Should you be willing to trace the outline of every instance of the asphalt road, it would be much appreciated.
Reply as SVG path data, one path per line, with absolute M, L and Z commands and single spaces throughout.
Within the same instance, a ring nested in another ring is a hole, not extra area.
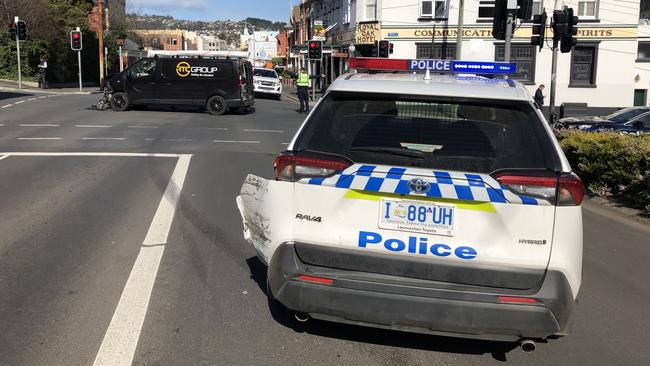
M 288 315 L 270 311 L 264 292 L 265 270 L 243 238 L 235 198 L 247 173 L 271 178 L 274 158 L 287 144 L 303 119 L 293 102 L 258 99 L 254 113 L 211 116 L 193 109 L 142 109 L 119 113 L 87 109 L 99 95 L 33 95 L 0 93 L 0 312 L 0 365 L 120 365 L 336 365 L 487 365 L 504 363 L 534 365 L 649 365 L 650 361 L 647 332 L 650 326 L 650 228 L 588 202 L 584 210 L 585 249 L 583 282 L 572 335 L 540 345 L 533 354 L 524 354 L 515 344 L 466 340 L 395 332 L 315 321 L 296 331 Z

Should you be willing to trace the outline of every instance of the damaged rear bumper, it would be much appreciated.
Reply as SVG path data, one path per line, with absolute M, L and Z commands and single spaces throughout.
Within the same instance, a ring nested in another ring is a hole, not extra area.
M 564 275 L 558 272 L 549 271 L 538 288 L 524 291 L 460 285 L 309 265 L 300 259 L 293 243 L 285 243 L 278 247 L 270 263 L 268 272 L 270 289 L 273 296 L 289 309 L 310 314 L 314 318 L 390 329 L 468 338 L 514 341 L 524 338 L 544 338 L 554 335 L 566 335 L 571 325 L 574 303 L 568 283 Z M 535 304 L 515 304 L 498 302 L 499 296 L 523 296 L 537 299 Z M 298 279 L 301 274 L 334 280 L 329 284 L 317 283 Z

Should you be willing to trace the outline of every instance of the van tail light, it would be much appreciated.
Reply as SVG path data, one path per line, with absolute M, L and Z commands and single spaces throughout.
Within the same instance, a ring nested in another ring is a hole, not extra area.
M 517 175 L 509 173 L 504 173 L 496 176 L 495 179 L 501 184 L 516 194 L 545 200 L 558 206 L 576 206 L 580 205 L 584 197 L 584 188 L 580 179 L 573 173 L 563 174 L 559 176 L 549 176 L 547 175 L 539 176 Z
M 351 165 L 348 161 L 334 157 L 299 156 L 284 154 L 277 157 L 274 164 L 276 179 L 282 181 L 297 181 L 304 178 L 325 177 L 331 176 L 337 172 L 345 169 Z

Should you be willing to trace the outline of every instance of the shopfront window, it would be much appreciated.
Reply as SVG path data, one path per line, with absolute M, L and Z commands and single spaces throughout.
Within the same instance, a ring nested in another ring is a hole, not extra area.
M 536 46 L 526 45 L 515 45 L 514 43 L 511 47 L 511 54 L 510 61 L 516 64 L 516 73 L 510 76 L 513 79 L 518 80 L 525 84 L 535 84 Z M 505 49 L 505 45 L 496 45 L 495 50 L 495 61 L 504 61 Z
M 638 42 L 637 57 L 637 63 L 638 61 L 645 62 L 650 62 L 650 42 Z
M 591 46 L 577 46 L 573 49 L 571 57 L 570 86 L 579 87 L 591 87 L 596 85 L 597 48 L 597 45 Z
M 451 60 L 455 59 L 456 49 L 456 45 L 447 43 L 437 43 L 433 49 L 433 53 L 431 43 L 420 43 L 416 45 L 416 55 L 418 59 L 440 59 Z

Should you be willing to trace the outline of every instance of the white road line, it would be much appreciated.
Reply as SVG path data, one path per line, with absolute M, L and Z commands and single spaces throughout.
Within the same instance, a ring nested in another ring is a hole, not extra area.
M 270 133 L 283 133 L 286 131 L 276 130 L 272 130 L 254 129 L 244 129 L 245 132 L 253 132 Z
M 164 251 L 170 229 L 189 166 L 191 155 L 181 155 L 178 161 L 158 207 L 126 284 L 121 297 L 94 362 L 94 366 L 104 365 L 119 366 L 132 364 L 138 341 L 143 325 L 160 262 Z
M 105 125 L 74 125 L 74 127 L 81 128 L 109 128 L 113 126 Z
M 25 102 L 23 99 L 22 101 L 18 101 L 13 104 L 17 104 L 15 105 L 23 103 Z
M 41 96 L 36 99 L 44 99 L 48 97 L 46 96 Z
M 50 156 L 54 157 L 71 156 L 107 157 L 151 157 L 174 158 L 178 158 L 185 155 L 192 156 L 185 154 L 159 153 L 128 153 L 106 152 L 0 152 L 0 155 L 17 156 Z
M 18 126 L 23 127 L 60 127 L 60 125 L 58 124 L 21 124 Z
M 5 124 L 0 124 L 0 127 L 5 127 Z
M 28 99 L 28 101 L 32 101 L 38 99 L 36 98 L 32 98 Z
M 136 128 L 147 129 L 151 128 L 152 129 L 159 128 L 159 126 L 146 126 L 142 125 L 144 126 L 127 126 L 127 128 Z
M 7 104 L 9 105 L 4 105 L 0 107 L 1 108 L 7 108 L 13 105 L 14 104 Z
M 186 138 L 167 138 L 164 140 L 169 141 L 183 141 L 188 142 L 192 141 L 192 139 Z
M 291 143 L 281 143 L 281 145 L 288 145 Z
M 59 137 L 31 137 L 27 138 L 18 138 L 18 140 L 60 140 L 63 138 Z
M 214 143 L 235 143 L 254 144 L 258 144 L 261 142 L 259 141 L 244 141 L 226 140 L 213 140 Z
M 154 138 L 145 138 L 145 141 L 153 141 L 156 139 Z
M 124 140 L 127 138 L 121 137 L 83 137 L 82 140 Z
M 214 130 L 227 131 L 228 129 L 229 128 L 213 127 L 206 127 L 208 128 L 204 128 L 202 129 Z
M 11 155 L 0 155 L 0 160 L 2 160 L 9 157 Z

